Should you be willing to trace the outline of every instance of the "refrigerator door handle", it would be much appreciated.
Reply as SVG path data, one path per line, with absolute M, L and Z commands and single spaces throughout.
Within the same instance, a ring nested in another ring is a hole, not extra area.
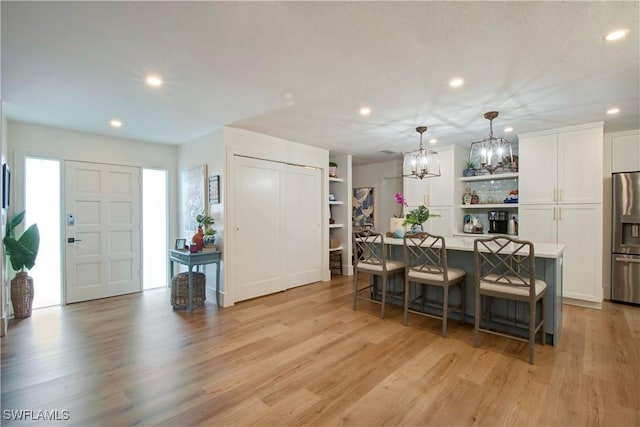
M 615 260 L 617 262 L 633 263 L 637 263 L 640 264 L 640 259 L 628 258 L 616 257 Z

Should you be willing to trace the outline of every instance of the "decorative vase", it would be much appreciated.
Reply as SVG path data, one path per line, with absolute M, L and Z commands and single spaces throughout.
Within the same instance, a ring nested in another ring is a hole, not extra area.
M 332 177 L 337 177 L 337 167 L 335 166 L 330 166 L 329 169 L 329 176 Z
M 197 232 L 193 235 L 192 239 L 192 243 L 196 245 L 198 251 L 202 249 L 204 246 L 204 232 L 201 226 L 198 226 L 198 228 Z
M 15 277 L 11 280 L 11 298 L 15 318 L 26 318 L 31 316 L 34 293 L 33 278 L 29 276 L 27 272 L 18 272 Z
M 410 229 L 411 231 L 411 233 L 416 233 L 423 232 L 423 225 L 421 224 L 412 224 Z
M 403 224 L 405 220 L 404 218 L 397 218 L 393 217 L 395 218 L 390 218 L 390 233 L 394 233 L 399 230 L 403 233 L 405 232 L 405 227 Z

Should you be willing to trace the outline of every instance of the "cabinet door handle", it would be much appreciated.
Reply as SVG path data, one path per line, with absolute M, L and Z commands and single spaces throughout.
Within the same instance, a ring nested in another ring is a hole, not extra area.
M 562 221 L 562 207 L 559 207 L 558 210 L 559 214 L 558 217 L 559 221 Z
M 557 189 L 554 189 L 553 192 L 553 202 L 557 202 Z
M 564 194 L 563 189 L 559 189 L 559 200 L 557 201 L 562 202 L 563 202 L 564 196 Z
M 553 219 L 555 222 L 556 218 L 556 207 L 553 207 Z

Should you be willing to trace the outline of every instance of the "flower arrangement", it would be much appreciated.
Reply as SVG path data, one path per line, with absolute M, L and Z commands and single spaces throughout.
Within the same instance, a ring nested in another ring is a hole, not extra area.
M 402 210 L 403 206 L 408 206 L 407 202 L 402 193 L 398 192 L 397 191 L 394 195 L 395 201 L 399 206 L 399 215 L 394 214 L 395 219 L 396 218 L 402 218 Z

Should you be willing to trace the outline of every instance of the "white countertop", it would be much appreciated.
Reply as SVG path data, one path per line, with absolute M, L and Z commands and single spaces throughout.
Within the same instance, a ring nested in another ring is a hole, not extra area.
M 534 247 L 535 256 L 543 258 L 557 258 L 562 256 L 564 249 L 566 245 L 562 244 L 539 243 L 533 242 Z M 475 237 L 445 237 L 445 243 L 448 250 L 456 250 L 473 252 L 474 248 L 474 243 Z M 399 238 L 394 238 L 384 237 L 385 244 L 403 246 L 403 239 Z

